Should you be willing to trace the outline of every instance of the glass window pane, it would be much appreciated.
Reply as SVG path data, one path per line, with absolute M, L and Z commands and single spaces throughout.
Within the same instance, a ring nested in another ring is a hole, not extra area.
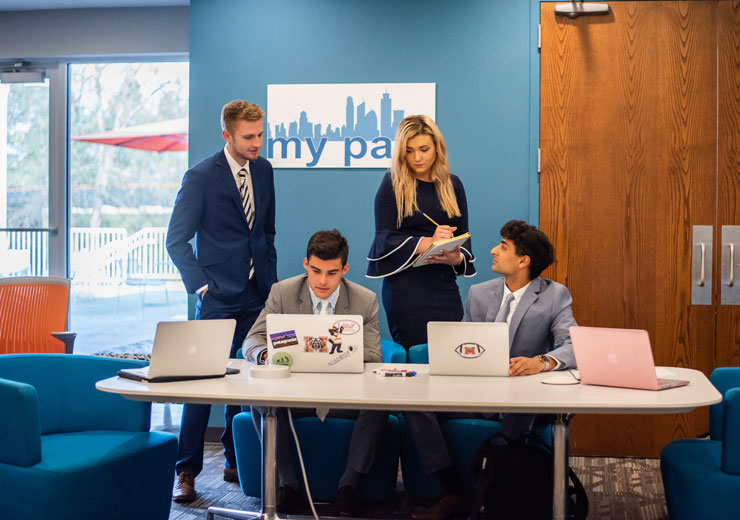
M 137 354 L 150 352 L 157 322 L 187 318 L 186 294 L 178 272 L 169 258 L 164 245 L 166 230 L 175 196 L 187 164 L 187 151 L 173 151 L 187 147 L 188 63 L 97 63 L 70 65 L 70 169 L 71 189 L 70 272 L 73 283 L 71 321 L 77 335 L 75 353 Z
M 0 84 L 0 228 L 46 228 L 49 222 L 49 81 L 41 83 Z M 2 231 L 0 235 L 0 276 L 48 275 L 48 233 L 36 231 Z

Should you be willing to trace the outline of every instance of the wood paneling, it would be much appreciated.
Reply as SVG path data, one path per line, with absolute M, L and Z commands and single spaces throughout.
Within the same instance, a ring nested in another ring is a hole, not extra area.
M 716 202 L 716 35 L 709 28 L 716 26 L 716 2 L 611 2 L 609 16 L 585 16 L 574 20 L 554 16 L 553 3 L 541 4 L 542 35 L 540 144 L 542 151 L 542 172 L 540 180 L 540 227 L 552 238 L 557 262 L 544 274 L 570 287 L 576 320 L 583 325 L 648 329 L 652 341 L 656 364 L 689 367 L 710 373 L 714 360 L 715 319 L 713 306 L 691 306 L 691 226 L 714 223 Z M 571 432 L 571 448 L 575 453 L 646 456 L 657 456 L 663 445 L 675 437 L 695 436 L 706 431 L 707 410 L 670 416 L 583 416 L 575 418 Z
M 717 223 L 715 237 L 715 244 L 721 244 L 721 225 L 740 225 L 740 143 L 740 0 L 721 0 L 718 4 L 718 192 Z M 721 305 L 720 291 L 716 290 L 717 319 L 716 366 L 740 366 L 740 306 L 729 306 Z M 716 255 L 714 284 L 720 288 L 720 267 L 721 257 L 719 249 L 715 247 Z

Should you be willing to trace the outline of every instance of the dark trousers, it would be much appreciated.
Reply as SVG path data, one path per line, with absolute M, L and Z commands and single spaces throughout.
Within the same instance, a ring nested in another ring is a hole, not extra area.
M 354 471 L 361 474 L 366 474 L 370 471 L 378 453 L 387 421 L 388 412 L 367 410 L 359 411 L 336 409 L 331 409 L 327 417 L 351 419 L 355 420 L 347 455 L 347 466 Z M 276 437 L 276 465 L 278 486 L 287 486 L 297 491 L 299 487 L 295 469 L 293 465 L 291 445 L 292 432 L 290 428 L 287 409 L 279 407 L 276 411 L 277 426 Z M 261 441 L 261 424 L 264 407 L 251 407 L 252 416 L 258 435 Z M 316 416 L 315 408 L 291 408 L 291 414 L 293 418 Z M 325 449 L 326 457 L 335 456 L 328 445 Z
M 230 357 L 235 359 L 237 350 L 241 347 L 246 336 L 264 306 L 264 300 L 260 295 L 253 279 L 241 302 L 230 304 L 221 302 L 208 292 L 198 301 L 196 309 L 196 319 L 222 319 L 231 318 L 236 319 L 237 323 L 232 343 Z M 211 404 L 184 404 L 181 423 L 176 471 L 198 475 L 202 469 L 205 435 L 210 415 Z M 225 467 L 236 468 L 232 429 L 232 418 L 242 410 L 237 405 L 226 405 L 224 414 L 225 427 L 220 440 L 224 447 Z

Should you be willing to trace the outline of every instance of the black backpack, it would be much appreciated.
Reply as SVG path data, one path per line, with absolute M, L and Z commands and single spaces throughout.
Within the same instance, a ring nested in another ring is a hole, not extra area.
M 553 457 L 551 448 L 532 432 L 511 440 L 499 432 L 485 440 L 477 450 L 473 471 L 475 482 L 471 504 L 470 520 L 510 519 L 525 520 L 548 520 L 552 518 L 553 484 Z M 572 469 L 568 468 L 570 483 L 568 490 L 568 520 L 585 520 L 588 513 L 588 498 L 580 481 Z

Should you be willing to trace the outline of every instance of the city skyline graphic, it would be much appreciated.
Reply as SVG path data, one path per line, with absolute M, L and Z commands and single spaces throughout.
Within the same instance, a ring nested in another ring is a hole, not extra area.
M 374 109 L 366 110 L 367 104 L 364 100 L 355 107 L 353 95 L 346 98 L 345 119 L 343 126 L 332 128 L 332 123 L 313 122 L 308 119 L 307 110 L 302 108 L 297 119 L 288 122 L 284 121 L 268 124 L 267 133 L 267 138 L 290 138 L 295 137 L 299 139 L 312 138 L 316 141 L 325 136 L 328 141 L 341 141 L 346 138 L 359 137 L 367 140 L 371 140 L 377 137 L 385 137 L 394 140 L 397 129 L 406 112 L 402 109 L 393 110 L 393 100 L 388 92 L 384 92 L 380 99 L 380 119 Z
M 276 168 L 388 168 L 398 127 L 403 118 L 411 114 L 425 114 L 435 118 L 436 88 L 435 83 L 356 83 L 352 84 L 268 84 L 267 90 L 266 156 Z

